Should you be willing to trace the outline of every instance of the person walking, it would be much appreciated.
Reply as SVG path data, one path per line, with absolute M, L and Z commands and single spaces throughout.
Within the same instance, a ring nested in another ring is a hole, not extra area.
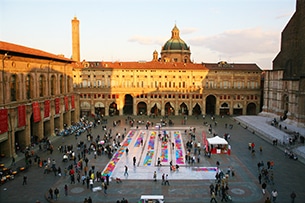
M 133 160 L 133 165 L 136 166 L 136 157 L 134 155 Z
M 276 199 L 278 195 L 278 193 L 276 189 L 275 189 L 271 192 L 272 196 L 272 199 L 273 203 L 277 202 L 276 201 Z
M 154 181 L 157 181 L 157 174 L 155 170 L 153 176 Z
M 124 177 L 125 175 L 128 176 L 128 169 L 127 165 L 125 165 L 125 168 Z
M 268 196 L 264 202 L 265 203 L 271 203 L 271 201 L 269 197 Z
M 213 200 L 214 202 L 217 203 L 215 192 L 213 191 L 211 195 L 211 198 L 210 203 L 212 203 Z
M 68 186 L 66 185 L 64 186 L 65 196 L 69 195 L 68 194 Z
M 162 180 L 161 185 L 164 185 L 165 183 L 165 174 L 163 172 L 162 176 Z
M 262 187 L 262 192 L 265 196 L 265 192 L 267 185 L 265 182 L 263 182 Z
M 165 179 L 164 185 L 169 184 L 167 185 L 171 185 L 169 183 L 168 177 L 168 174 L 166 174 Z
M 55 188 L 54 192 L 55 196 L 55 200 L 58 200 L 59 194 L 59 189 L 57 188 Z
M 291 203 L 294 203 L 295 202 L 296 194 L 293 190 L 291 194 L 290 193 Z
M 25 174 L 23 177 L 23 185 L 27 185 L 27 176 Z
M 51 187 L 49 190 L 49 198 L 52 199 L 53 199 L 53 191 Z

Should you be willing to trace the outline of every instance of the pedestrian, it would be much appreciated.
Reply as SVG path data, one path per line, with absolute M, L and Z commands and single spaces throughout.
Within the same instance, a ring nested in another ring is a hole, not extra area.
M 262 187 L 262 192 L 265 196 L 265 192 L 267 185 L 265 182 L 263 182 Z
M 124 177 L 125 175 L 128 176 L 128 169 L 127 165 L 125 165 L 125 168 Z
M 162 180 L 161 185 L 165 184 L 165 174 L 163 172 L 162 176 Z
M 11 165 L 14 166 L 15 166 L 15 157 L 12 157 L 12 161 Z
M 55 196 L 55 200 L 57 200 L 59 196 L 59 189 L 57 188 L 55 188 L 54 192 Z
M 216 203 L 217 203 L 215 192 L 213 191 L 211 195 L 211 198 L 210 203 L 213 201 Z
M 276 189 L 275 189 L 271 192 L 272 196 L 272 201 L 275 203 L 276 199 L 278 195 L 278 193 Z
M 259 183 L 260 185 L 261 183 L 261 179 L 262 177 L 261 172 L 258 177 Z
M 128 155 L 129 150 L 130 149 L 126 148 L 126 155 Z
M 23 177 L 23 185 L 27 185 L 27 176 L 25 174 Z
M 136 157 L 134 155 L 133 160 L 133 164 L 135 167 L 136 163 Z
M 92 199 L 89 195 L 88 202 L 88 203 L 92 203 Z
M 294 203 L 295 202 L 296 194 L 293 190 L 291 194 L 290 193 L 291 203 Z
M 271 203 L 271 201 L 269 197 L 267 197 L 264 203 Z
M 68 186 L 66 185 L 64 186 L 65 196 L 68 196 Z
M 153 176 L 154 181 L 157 181 L 157 174 L 155 170 Z
M 89 183 L 91 192 L 93 189 L 93 179 L 90 178 Z
M 49 198 L 52 199 L 53 199 L 53 191 L 51 187 L 49 190 Z
M 164 185 L 169 184 L 167 185 L 171 185 L 169 183 L 168 177 L 168 174 L 166 174 L 165 179 Z
M 108 189 L 107 184 L 106 185 L 104 181 L 102 184 L 103 191 L 104 189 L 104 193 L 106 196 L 107 192 L 107 187 Z

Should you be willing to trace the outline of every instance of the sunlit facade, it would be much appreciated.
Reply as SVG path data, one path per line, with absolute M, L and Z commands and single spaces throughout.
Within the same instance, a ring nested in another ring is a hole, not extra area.
M 17 146 L 21 150 L 28 146 L 54 134 L 56 128 L 63 129 L 65 124 L 69 125 L 78 120 L 79 116 L 78 105 L 78 97 L 73 90 L 73 84 L 72 71 L 74 64 L 71 60 L 63 57 L 35 49 L 14 44 L 0 41 L 1 75 L 0 73 L 1 80 L 0 87 L 1 93 L 0 98 L 0 151 L 1 155 L 10 157 L 16 155 Z

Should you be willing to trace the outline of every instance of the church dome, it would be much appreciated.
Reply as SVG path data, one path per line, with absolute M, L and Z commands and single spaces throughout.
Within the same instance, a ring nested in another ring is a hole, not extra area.
M 171 39 L 170 39 L 166 42 L 162 48 L 162 50 L 190 50 L 190 49 L 184 41 L 180 38 L 179 33 L 180 32 L 176 25 L 175 25 L 173 29 L 172 30 L 172 35 Z
M 190 62 L 190 56 L 191 52 L 190 51 L 190 47 L 181 39 L 179 34 L 180 32 L 176 25 L 175 25 L 171 32 L 172 32 L 172 35 L 170 39 L 166 42 L 162 48 L 161 53 L 161 60 L 165 62 L 182 62 L 187 63 L 185 62 Z

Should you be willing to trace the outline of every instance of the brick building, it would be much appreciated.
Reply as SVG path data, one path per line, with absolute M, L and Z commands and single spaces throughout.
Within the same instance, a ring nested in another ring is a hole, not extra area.
M 273 115 L 279 117 L 287 122 L 295 123 L 301 127 L 305 127 L 305 53 L 305 1 L 301 0 L 296 0 L 296 10 L 288 23 L 282 32 L 281 39 L 281 49 L 280 51 L 273 61 L 273 69 L 269 71 L 266 71 L 264 89 L 264 100 L 263 113 Z
M 55 129 L 63 129 L 65 124 L 69 125 L 78 120 L 79 116 L 77 97 L 73 91 L 73 86 L 72 69 L 74 65 L 73 61 L 58 55 L 51 54 L 43 51 L 6 42 L 0 41 L 1 74 L 0 75 L 1 79 L 0 88 L 1 92 L 0 99 L 0 151 L 1 155 L 11 157 L 16 155 L 17 146 L 22 150 L 27 146 L 49 136 L 54 134 Z

